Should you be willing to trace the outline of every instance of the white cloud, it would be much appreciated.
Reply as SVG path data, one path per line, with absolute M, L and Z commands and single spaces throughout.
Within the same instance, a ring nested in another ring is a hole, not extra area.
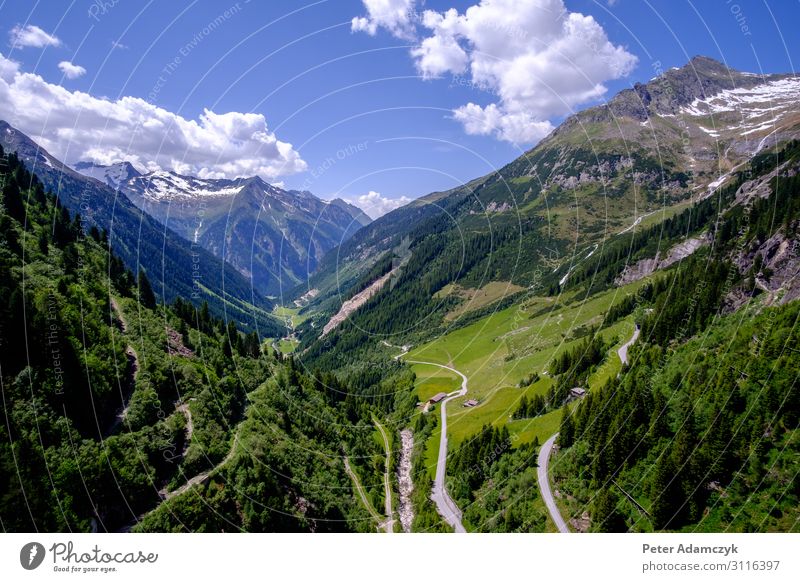
M 561 0 L 483 0 L 461 14 L 452 8 L 445 12 L 425 11 L 421 24 L 432 33 L 412 55 L 421 74 L 427 77 L 446 73 L 459 74 L 466 68 L 463 59 L 455 58 L 454 42 L 465 52 L 474 86 L 493 93 L 500 101 L 483 108 L 471 103 L 456 110 L 454 117 L 463 123 L 467 133 L 491 134 L 501 139 L 518 143 L 537 141 L 553 128 L 547 119 L 572 112 L 575 106 L 601 98 L 606 92 L 605 81 L 626 76 L 636 64 L 636 57 L 609 41 L 604 30 L 592 17 L 568 11 Z
M 395 199 L 388 198 L 375 191 L 371 191 L 366 194 L 359 196 L 355 199 L 345 199 L 345 201 L 358 207 L 366 213 L 371 219 L 376 219 L 395 209 L 410 203 L 413 200 L 405 196 Z
M 58 68 L 62 71 L 66 78 L 70 79 L 74 79 L 82 76 L 86 73 L 86 69 L 82 66 L 76 65 L 68 61 L 62 61 L 58 64 Z
M 362 0 L 367 13 L 365 17 L 356 17 L 352 19 L 351 28 L 354 32 L 365 32 L 374 36 L 379 28 L 385 28 L 395 36 L 402 39 L 410 40 L 415 37 L 415 24 L 414 26 L 416 0 Z
M 495 104 L 482 107 L 473 103 L 466 105 L 454 110 L 454 118 L 463 124 L 466 134 L 473 135 L 492 135 L 498 139 L 518 144 L 538 142 L 553 130 L 553 125 L 547 120 L 538 120 L 532 115 L 523 112 L 513 113 L 504 112 Z
M 471 103 L 454 110 L 454 118 L 464 124 L 465 131 L 470 134 L 493 135 L 499 139 L 520 143 L 529 143 L 540 140 L 552 127 L 547 120 L 574 111 L 575 107 L 601 98 L 607 91 L 605 82 L 629 75 L 638 60 L 623 47 L 610 42 L 604 30 L 593 17 L 569 11 L 562 0 L 481 0 L 461 13 L 454 8 L 441 12 L 427 9 L 420 18 L 408 21 L 407 26 L 420 27 L 428 34 L 410 53 L 423 78 L 436 78 L 446 74 L 461 75 L 468 71 L 471 87 L 493 94 L 497 101 L 484 107 Z M 366 19 L 364 30 L 373 34 L 379 25 L 378 20 Z M 381 25 L 397 36 L 390 25 Z
M 115 100 L 103 99 L 78 91 L 72 91 L 47 82 L 38 75 L 20 72 L 17 64 L 0 55 L 0 119 L 5 119 L 30 136 L 51 153 L 70 165 L 83 159 L 101 164 L 110 164 L 126 160 L 149 169 L 165 169 L 210 178 L 231 178 L 258 175 L 267 180 L 305 170 L 307 165 L 291 144 L 280 141 L 268 128 L 263 114 L 232 112 L 221 114 L 206 110 L 196 119 L 188 119 L 135 97 L 125 97 Z
M 14 79 L 19 70 L 19 64 L 12 60 L 6 58 L 0 53 L 0 80 L 10 82 Z
M 24 26 L 16 25 L 9 32 L 11 46 L 15 48 L 31 47 L 40 48 L 47 46 L 59 46 L 62 42 L 55 36 L 47 33 L 39 27 L 34 25 L 28 25 Z
M 469 62 L 469 56 L 453 36 L 443 35 L 436 35 L 423 40 L 420 46 L 411 51 L 412 56 L 416 59 L 418 68 L 426 79 L 438 77 L 445 73 L 461 74 L 465 71 Z

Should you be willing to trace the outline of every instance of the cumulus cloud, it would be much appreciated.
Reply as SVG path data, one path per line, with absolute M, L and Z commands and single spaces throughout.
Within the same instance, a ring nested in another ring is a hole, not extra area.
M 1 53 L 0 56 L 0 80 L 7 81 L 13 81 L 14 77 L 15 77 L 19 70 L 19 64 L 13 60 L 5 58 Z
M 68 79 L 74 79 L 82 76 L 86 73 L 86 69 L 82 66 L 76 65 L 68 61 L 61 61 L 57 66 Z
M 355 32 L 365 32 L 374 36 L 379 28 L 384 28 L 399 38 L 409 40 L 415 38 L 415 14 L 414 9 L 416 0 L 362 0 L 367 12 L 366 16 L 352 18 L 351 29 Z
M 359 196 L 354 199 L 346 199 L 346 201 L 360 208 L 372 219 L 376 219 L 393 210 L 407 204 L 413 200 L 405 196 L 395 199 L 388 198 L 375 191 L 371 191 L 366 194 Z
M 482 107 L 473 103 L 466 105 L 454 110 L 454 118 L 463 124 L 466 133 L 470 135 L 492 135 L 498 139 L 518 144 L 538 142 L 553 130 L 553 125 L 547 120 L 539 120 L 534 116 L 524 112 L 510 113 L 503 111 L 495 104 Z
M 46 46 L 58 46 L 62 43 L 56 36 L 49 34 L 36 25 L 28 25 L 24 26 L 16 25 L 9 32 L 11 46 L 15 48 L 31 47 L 38 48 L 42 48 Z
M 426 36 L 410 53 L 423 78 L 468 74 L 471 86 L 495 96 L 496 102 L 486 106 L 470 103 L 454 110 L 454 118 L 462 123 L 467 133 L 495 136 L 500 139 L 517 143 L 529 143 L 537 141 L 552 129 L 549 119 L 572 112 L 576 106 L 600 99 L 607 91 L 606 82 L 629 75 L 638 60 L 623 47 L 612 43 L 601 26 L 593 17 L 569 11 L 562 0 L 482 0 L 462 13 L 453 8 L 445 11 L 426 10 L 419 19 L 410 23 L 420 27 Z
M 20 72 L 18 64 L 0 55 L 0 117 L 30 136 L 51 153 L 70 165 L 83 159 L 100 164 L 110 164 L 126 160 L 150 170 L 165 169 L 206 178 L 233 178 L 258 175 L 267 180 L 305 170 L 307 165 L 291 144 L 281 141 L 269 130 L 263 114 L 231 112 L 220 114 L 206 109 L 197 119 L 188 119 L 135 97 L 125 97 L 115 100 L 100 98 L 78 91 L 72 91 L 47 82 L 38 75 Z
M 447 73 L 461 74 L 465 71 L 469 62 L 469 57 L 467 53 L 460 45 L 454 36 L 446 35 L 435 35 L 423 40 L 419 47 L 412 49 L 411 54 L 416 60 L 418 68 L 425 79 L 435 78 Z

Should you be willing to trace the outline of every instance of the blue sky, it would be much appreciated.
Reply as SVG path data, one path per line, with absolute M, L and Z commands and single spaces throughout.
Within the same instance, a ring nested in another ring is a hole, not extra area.
M 618 59 L 608 71 L 589 71 L 593 83 L 608 90 L 587 96 L 541 62 L 541 46 L 519 55 L 518 68 L 492 85 L 453 71 L 464 54 L 429 51 L 430 62 L 410 53 L 432 36 L 449 43 L 442 17 L 452 8 L 453 22 L 481 0 L 393 0 L 416 10 L 406 23 L 379 19 L 362 0 L 142 2 L 77 0 L 56 9 L 53 2 L 4 2 L 0 8 L 2 52 L 8 80 L 16 73 L 32 73 L 42 78 L 43 103 L 66 99 L 65 109 L 45 113 L 23 105 L 0 113 L 65 158 L 92 157 L 99 162 L 130 153 L 140 165 L 156 164 L 192 172 L 204 167 L 209 177 L 257 172 L 288 187 L 309 189 L 324 199 L 339 196 L 355 201 L 370 192 L 380 193 L 362 201 L 374 215 L 394 205 L 382 199 L 406 199 L 453 187 L 510 162 L 568 113 L 597 103 L 636 82 L 648 81 L 659 67 L 680 66 L 697 53 L 714 57 L 735 68 L 757 72 L 794 72 L 800 39 L 796 25 L 800 11 L 798 2 L 646 0 L 566 1 L 566 11 L 592 17 Z M 103 112 L 102 103 L 76 121 L 67 111 L 86 100 L 76 91 L 113 102 L 128 96 L 145 100 L 153 110 L 138 103 L 119 106 L 112 115 L 153 115 L 162 124 L 178 118 L 187 123 L 190 146 L 172 135 L 152 146 L 153 134 L 142 133 L 142 145 L 132 142 L 124 123 L 108 125 L 104 136 L 76 130 Z M 489 10 L 482 15 L 483 39 L 535 47 L 542 17 L 534 0 L 517 0 L 519 7 L 533 10 L 518 28 L 492 24 Z M 530 94 L 536 86 L 509 86 L 509 79 L 527 78 L 526 62 L 559 88 L 560 105 Z M 472 102 L 481 114 L 481 126 L 469 128 L 452 113 Z M 475 41 L 463 28 L 457 39 L 472 64 L 481 63 Z M 214 128 L 191 126 L 207 109 L 217 114 L 238 113 L 207 123 Z M 258 149 L 241 136 L 258 129 L 266 121 Z M 66 136 L 74 142 L 68 149 L 55 142 Z M 148 147 L 161 153 L 147 161 Z M 362 26 L 353 26 L 353 18 L 363 18 Z M 561 1 L 541 0 L 551 8 Z

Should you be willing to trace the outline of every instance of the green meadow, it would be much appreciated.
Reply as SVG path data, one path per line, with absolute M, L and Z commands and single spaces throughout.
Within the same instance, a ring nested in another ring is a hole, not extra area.
M 511 421 L 511 416 L 523 396 L 545 395 L 552 384 L 547 370 L 552 359 L 579 344 L 593 326 L 598 326 L 612 304 L 637 291 L 644 280 L 594 296 L 588 301 L 573 293 L 556 297 L 531 297 L 411 350 L 403 359 L 424 361 L 451 366 L 465 374 L 469 380 L 468 395 L 451 400 L 448 406 L 448 428 L 451 448 L 455 446 L 487 425 L 506 426 L 515 437 L 515 445 L 531 442 L 536 438 L 541 442 L 557 431 L 560 421 L 560 412 L 555 411 L 536 418 Z M 602 330 L 601 336 L 615 343 L 606 360 L 588 379 L 589 390 L 598 389 L 621 370 L 621 363 L 615 351 L 633 334 L 633 322 L 630 316 Z M 424 402 L 438 392 L 450 392 L 459 388 L 460 380 L 453 372 L 425 364 L 411 364 L 417 376 L 415 388 L 418 399 Z M 433 442 L 428 443 L 427 459 L 435 465 L 438 434 Z M 519 382 L 533 373 L 539 374 L 539 381 L 520 389 Z M 464 408 L 462 403 L 468 399 L 478 400 L 479 404 L 472 408 Z M 431 408 L 431 413 L 438 410 L 438 406 Z

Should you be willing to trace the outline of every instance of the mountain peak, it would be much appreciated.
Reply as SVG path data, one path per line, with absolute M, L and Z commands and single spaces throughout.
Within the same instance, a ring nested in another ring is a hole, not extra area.
M 738 71 L 710 57 L 698 55 L 681 67 L 674 67 L 665 71 L 658 70 L 658 75 L 646 83 L 635 83 L 632 88 L 623 90 L 610 100 L 607 104 L 591 108 L 577 115 L 583 119 L 593 119 L 599 121 L 607 121 L 611 118 L 622 116 L 644 122 L 652 115 L 675 115 L 684 107 L 697 100 L 706 99 L 722 92 L 737 89 L 748 89 L 767 82 L 785 77 L 785 75 L 762 75 Z
M 131 179 L 142 175 L 130 162 L 126 161 L 119 162 L 109 165 L 104 165 L 89 161 L 81 161 L 73 164 L 73 169 L 85 176 L 93 178 L 110 186 L 115 189 L 119 188 L 121 184 Z
M 696 55 L 682 68 L 689 68 L 720 71 L 723 72 L 735 71 L 723 63 L 711 57 L 703 55 Z
M 361 227 L 371 223 L 372 219 L 360 208 L 340 198 L 334 198 L 327 203 L 329 204 L 341 208 L 350 214 L 356 222 L 358 222 Z

